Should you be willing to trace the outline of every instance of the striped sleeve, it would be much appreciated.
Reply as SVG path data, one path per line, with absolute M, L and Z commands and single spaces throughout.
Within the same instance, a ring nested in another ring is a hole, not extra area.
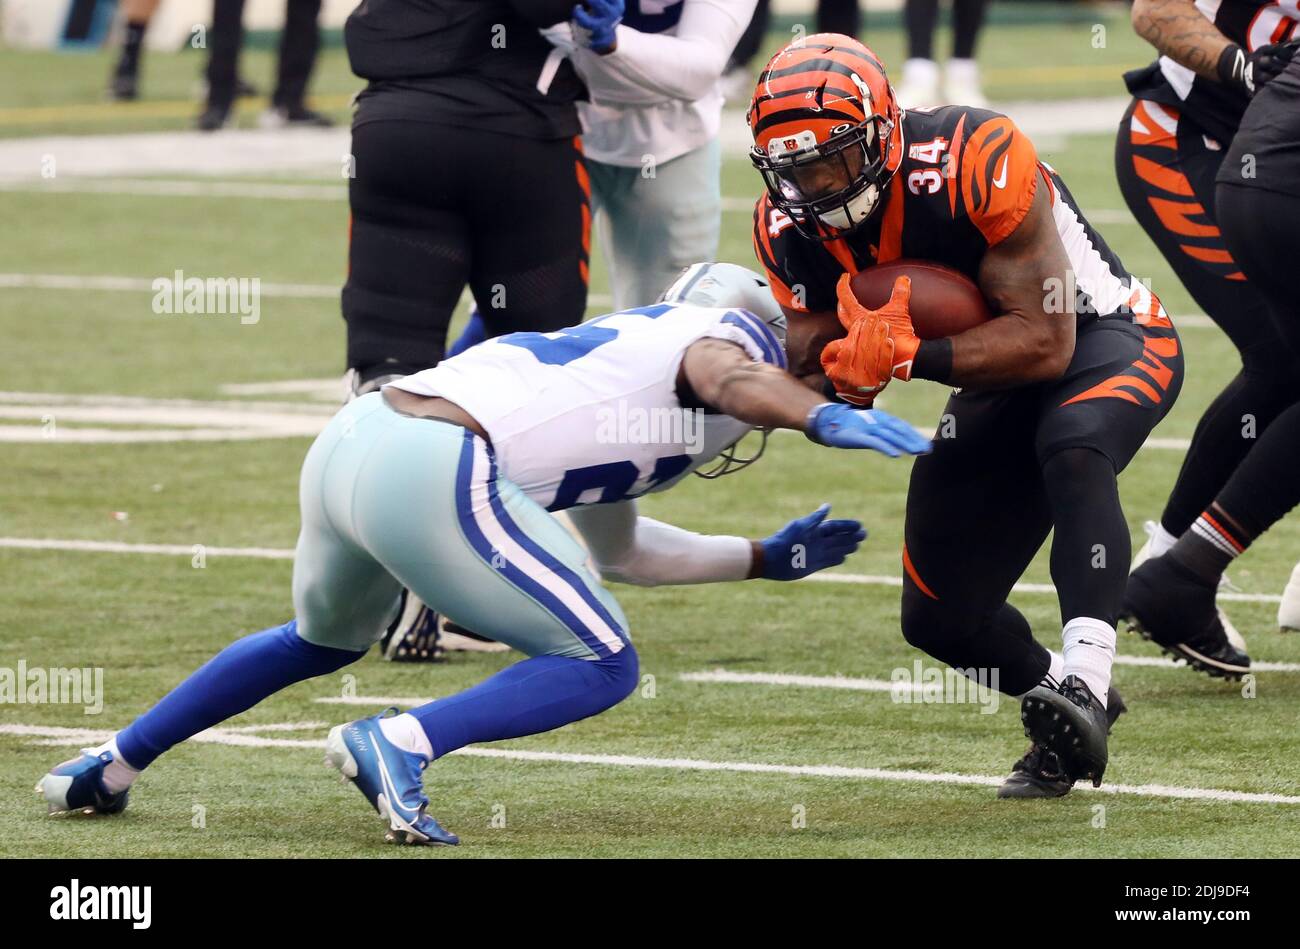
M 1009 118 L 999 115 L 981 123 L 971 133 L 964 147 L 960 163 L 961 193 L 966 212 L 991 247 L 998 244 L 1015 230 L 1032 205 L 1038 179 L 1038 165 L 1036 151 L 1032 143 Z
M 754 361 L 767 363 L 784 370 L 789 367 L 783 344 L 770 327 L 759 317 L 747 310 L 734 308 L 722 316 L 714 326 L 704 333 L 703 337 L 720 339 L 740 345 Z

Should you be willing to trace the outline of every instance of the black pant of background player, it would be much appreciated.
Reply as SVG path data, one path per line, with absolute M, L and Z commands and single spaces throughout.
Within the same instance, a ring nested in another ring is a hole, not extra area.
M 320 44 L 318 24 L 321 0 L 286 0 L 286 18 L 280 42 L 277 80 L 271 106 L 293 111 L 301 108 Z M 235 100 L 238 57 L 243 43 L 244 33 L 242 24 L 245 0 L 214 0 L 213 20 L 208 39 L 210 53 L 207 70 L 208 90 L 208 108 L 228 112 Z
M 857 37 L 861 27 L 861 14 L 857 0 L 818 0 L 814 30 L 819 33 L 838 33 Z M 764 41 L 770 22 L 770 0 L 758 0 L 751 20 L 731 55 L 728 68 L 748 66 Z
M 356 172 L 349 185 L 352 218 L 348 278 L 342 294 L 349 369 L 356 370 L 355 388 L 392 374 L 407 374 L 434 366 L 443 358 L 449 321 L 467 283 L 471 289 L 490 337 L 516 331 L 552 331 L 581 322 L 586 308 L 590 220 L 589 189 L 578 138 L 535 139 L 426 121 L 374 120 L 354 124 L 352 146 Z
M 1254 95 L 1217 175 L 1216 203 L 1219 223 L 1229 250 L 1250 282 L 1268 302 L 1268 314 L 1292 367 L 1292 390 L 1300 378 L 1300 306 L 1296 292 L 1296 260 L 1300 245 L 1300 58 Z M 1245 547 L 1300 503 L 1300 394 L 1262 432 L 1215 499 L 1217 509 L 1231 518 L 1235 539 Z

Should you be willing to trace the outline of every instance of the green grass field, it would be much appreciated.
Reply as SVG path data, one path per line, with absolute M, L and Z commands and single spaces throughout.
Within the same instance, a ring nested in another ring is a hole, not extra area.
M 1 428 L 57 426 L 54 438 L 3 442 L 0 538 L 179 545 L 177 554 L 0 548 L 0 667 L 102 667 L 105 709 L 92 717 L 76 705 L 0 705 L 0 856 L 388 856 L 417 859 L 481 856 L 1282 856 L 1300 853 L 1300 804 L 1186 797 L 1187 789 L 1300 796 L 1300 671 L 1260 671 L 1253 692 L 1166 665 L 1118 665 L 1115 677 L 1131 708 L 1114 733 L 1107 782 L 1130 790 L 1040 802 L 998 802 L 991 786 L 955 777 L 1000 778 L 1025 748 L 1015 701 L 987 715 L 975 704 L 900 704 L 882 692 L 682 679 L 708 670 L 882 679 L 924 657 L 900 639 L 896 587 L 874 583 L 756 583 L 650 590 L 618 586 L 641 657 L 645 685 L 610 713 L 543 735 L 491 747 L 497 751 L 625 757 L 603 762 L 455 755 L 437 762 L 425 777 L 435 815 L 465 841 L 455 850 L 398 849 L 382 844 L 382 825 L 357 793 L 320 764 L 326 726 L 373 710 L 316 701 L 344 696 L 438 696 L 470 686 L 511 659 L 465 654 L 439 666 L 395 666 L 371 656 L 335 676 L 297 685 L 230 723 L 251 743 L 191 742 L 162 757 L 137 784 L 129 811 L 116 819 L 49 818 L 32 785 L 87 736 L 119 729 L 232 638 L 285 621 L 290 612 L 288 560 L 212 554 L 196 569 L 189 548 L 292 548 L 297 531 L 296 481 L 308 437 L 94 444 L 67 436 L 80 427 L 125 427 L 54 407 L 19 417 L 9 393 L 311 403 L 294 394 L 231 396 L 224 386 L 340 376 L 345 337 L 336 299 L 263 295 L 260 320 L 153 314 L 149 290 L 58 289 L 0 283 L 0 337 L 8 342 Z M 60 193 L 0 189 L 0 272 L 151 279 L 174 272 L 260 277 L 264 284 L 339 286 L 346 271 L 345 201 Z M 776 436 L 761 464 L 723 482 L 690 481 L 643 504 L 647 514 L 697 530 L 761 536 L 823 501 L 866 522 L 872 537 L 839 573 L 897 578 L 908 462 L 819 450 L 796 436 Z M 0 136 L 96 134 L 185 127 L 195 56 L 149 57 L 150 97 L 135 108 L 96 103 L 109 57 L 0 52 Z M 989 92 L 997 99 L 1121 95 L 1118 72 L 1146 59 L 1123 14 L 1101 10 L 1109 45 L 1092 49 L 1090 23 L 999 27 L 984 40 Z M 1121 210 L 1108 135 L 1071 135 L 1067 122 L 1043 151 L 1086 209 L 1114 222 L 1100 228 L 1134 273 L 1148 277 L 1174 315 L 1196 312 L 1153 247 Z M 1218 330 L 1193 320 L 1183 332 L 1189 374 L 1179 404 L 1156 436 L 1186 440 L 1205 405 L 1238 368 L 1235 352 Z M 1148 446 L 1120 481 L 1136 548 L 1176 477 L 1182 451 Z M 1231 578 L 1248 594 L 1278 594 L 1300 549 L 1300 526 L 1293 518 L 1264 537 L 1233 567 Z M 1279 635 L 1271 602 L 1226 603 L 1258 662 L 1300 664 L 1300 638 Z M 946 392 L 917 382 L 892 387 L 884 404 L 919 425 L 933 424 Z M 356 83 L 337 49 L 325 54 L 317 88 L 337 114 Z M 1028 591 L 1014 597 L 1046 644 L 1059 641 L 1055 598 Z M 752 265 L 747 211 L 726 212 L 720 258 Z M 752 199 L 759 180 L 742 160 L 725 164 L 724 195 Z M 900 59 L 901 36 L 891 29 L 871 38 L 892 63 Z M 1122 656 L 1155 658 L 1155 648 L 1122 634 Z M 263 53 L 250 54 L 249 74 L 262 81 L 270 68 Z M 1050 583 L 1044 551 L 1024 580 Z M 281 174 L 249 174 L 238 181 L 287 181 Z M 597 264 L 593 292 L 607 288 Z

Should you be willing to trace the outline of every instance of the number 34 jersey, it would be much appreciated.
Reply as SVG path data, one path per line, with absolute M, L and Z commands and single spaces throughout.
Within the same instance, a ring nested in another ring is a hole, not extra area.
M 687 347 L 700 339 L 715 338 L 739 344 L 753 360 L 787 368 L 782 342 L 760 318 L 743 309 L 715 309 L 686 304 L 664 303 L 610 314 L 554 333 L 515 333 L 489 340 L 435 367 L 390 383 L 396 388 L 426 396 L 440 396 L 459 405 L 479 422 L 491 440 L 499 473 L 551 512 L 584 504 L 617 502 L 669 487 L 748 433 L 751 427 L 731 417 L 682 406 L 677 393 L 678 372 Z
M 989 110 L 953 105 L 924 110 L 907 110 L 902 120 L 904 156 L 886 191 L 882 208 L 857 230 L 823 243 L 803 237 L 788 216 L 773 206 L 766 192 L 757 203 L 754 220 L 754 247 L 778 302 L 791 311 L 835 311 L 835 287 L 840 274 L 904 258 L 931 260 L 953 267 L 977 282 L 984 253 L 1016 232 L 1042 185 L 1077 287 L 1044 288 L 1060 294 L 1064 306 L 1073 301 L 1081 325 L 1112 314 L 1142 322 L 1165 318 L 1158 301 L 1143 284 L 1133 278 L 1084 215 L 1058 174 L 1039 158 L 1031 141 L 1007 116 Z

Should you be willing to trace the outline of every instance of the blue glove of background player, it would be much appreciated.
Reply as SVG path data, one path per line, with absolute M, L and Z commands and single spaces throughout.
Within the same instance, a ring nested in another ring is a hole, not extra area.
M 603 55 L 613 52 L 617 48 L 616 29 L 624 14 L 624 0 L 584 0 L 574 7 L 573 18 L 580 30 L 575 31 L 575 37 L 581 45 L 585 45 L 598 54 Z
M 922 454 L 931 450 L 932 443 L 906 422 L 880 410 L 859 410 L 845 404 L 828 402 L 815 407 L 809 414 L 806 431 L 807 437 L 818 444 L 834 447 L 855 449 L 862 448 L 872 449 L 897 458 L 901 453 Z
M 831 504 L 824 504 L 810 514 L 792 521 L 775 534 L 760 542 L 763 554 L 762 578 L 785 581 L 800 579 L 825 568 L 840 564 L 857 549 L 868 534 L 859 521 L 849 519 L 826 520 Z

